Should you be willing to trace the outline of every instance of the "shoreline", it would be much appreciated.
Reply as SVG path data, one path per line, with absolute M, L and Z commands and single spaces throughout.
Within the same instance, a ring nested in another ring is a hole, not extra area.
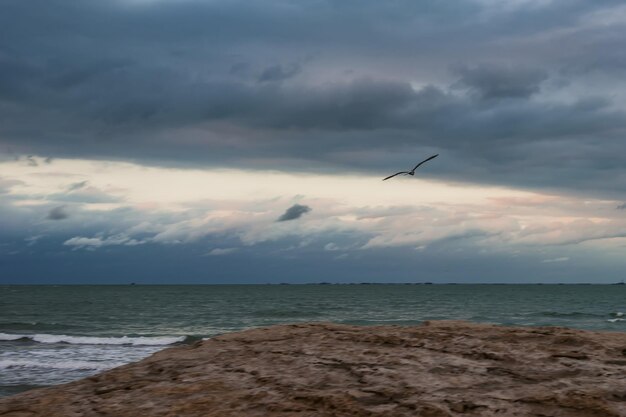
M 514 327 L 456 321 L 431 321 L 419 326 L 357 326 L 322 323 L 280 325 L 226 334 L 192 344 L 164 349 L 141 361 L 129 364 L 71 383 L 33 390 L 0 399 L 0 413 L 3 417 L 84 415 L 135 416 L 140 413 L 152 416 L 416 416 L 529 416 L 606 417 L 626 415 L 626 382 L 623 377 L 626 361 L 626 333 L 577 330 L 561 327 Z

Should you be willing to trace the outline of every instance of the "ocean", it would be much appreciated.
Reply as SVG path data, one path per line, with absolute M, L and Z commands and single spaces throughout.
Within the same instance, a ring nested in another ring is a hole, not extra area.
M 414 325 L 426 320 L 454 319 L 510 325 L 559 326 L 597 330 L 626 331 L 626 286 L 622 285 L 367 285 L 245 285 L 167 286 L 0 286 L 0 397 L 33 388 L 68 382 L 143 358 L 165 347 L 244 329 L 283 323 L 322 321 L 363 325 Z

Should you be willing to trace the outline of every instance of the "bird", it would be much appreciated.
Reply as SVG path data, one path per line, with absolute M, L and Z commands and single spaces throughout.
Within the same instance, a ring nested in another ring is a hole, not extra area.
M 414 176 L 415 174 L 415 170 L 419 167 L 426 162 L 435 158 L 440 154 L 435 154 L 417 164 L 411 171 L 404 171 L 398 172 L 383 179 L 383 181 L 387 180 L 401 174 Z

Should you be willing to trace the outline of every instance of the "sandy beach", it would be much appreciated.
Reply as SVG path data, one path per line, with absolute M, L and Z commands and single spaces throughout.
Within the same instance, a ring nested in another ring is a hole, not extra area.
M 165 349 L 144 360 L 72 383 L 27 392 L 0 400 L 0 415 L 5 417 L 48 416 L 312 416 L 421 416 L 428 417 L 463 416 L 519 416 L 606 417 L 626 415 L 626 334 L 576 330 L 554 327 L 507 327 L 455 321 L 436 321 L 413 327 L 393 326 L 366 327 L 319 323 L 284 325 L 227 334 L 193 344 Z

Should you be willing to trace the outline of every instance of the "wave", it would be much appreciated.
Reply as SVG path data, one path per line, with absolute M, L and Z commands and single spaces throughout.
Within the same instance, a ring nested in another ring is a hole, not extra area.
M 622 322 L 626 321 L 626 319 L 622 318 L 614 318 L 612 319 L 608 319 L 607 322 L 615 323 L 618 322 Z
M 14 334 L 0 333 L 0 341 L 30 341 L 40 343 L 52 344 L 59 343 L 83 345 L 122 345 L 153 346 L 168 345 L 185 342 L 190 343 L 198 338 L 182 336 L 177 337 L 173 336 L 143 336 L 131 337 L 127 336 L 117 337 L 101 337 L 60 335 L 46 334 L 33 334 L 29 335 L 23 334 Z
M 38 361 L 19 359 L 13 360 L 8 359 L 4 360 L 0 360 L 0 369 L 25 368 L 55 369 L 70 370 L 106 370 L 123 365 L 127 362 L 101 362 L 89 361 L 71 360 L 49 361 L 44 362 Z

